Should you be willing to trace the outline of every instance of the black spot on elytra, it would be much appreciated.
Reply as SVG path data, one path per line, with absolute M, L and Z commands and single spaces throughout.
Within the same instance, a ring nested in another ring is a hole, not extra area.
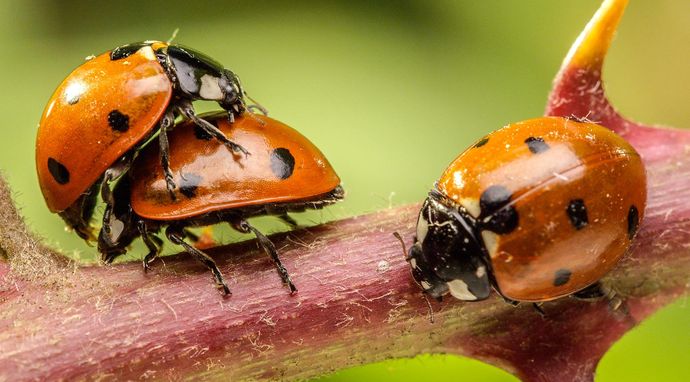
M 632 205 L 631 206 L 628 213 L 628 236 L 631 241 L 636 234 L 639 227 L 639 212 L 636 206 Z
M 510 204 L 512 198 L 512 194 L 508 189 L 503 186 L 497 185 L 493 185 L 486 189 L 480 196 L 480 206 L 481 210 L 480 221 L 483 229 L 487 229 L 499 234 L 506 234 L 512 232 L 518 225 L 519 219 L 518 214 L 514 206 Z
M 289 178 L 292 174 L 294 170 L 295 160 L 289 150 L 285 148 L 278 148 L 273 150 L 270 156 L 270 162 L 271 169 L 275 176 L 281 179 L 285 179 Z
M 560 269 L 555 272 L 554 282 L 553 280 L 553 285 L 558 287 L 564 285 L 569 282 L 572 273 L 570 270 L 566 269 Z
M 210 141 L 213 137 L 201 127 L 197 125 L 194 125 L 194 133 L 196 138 L 202 140 Z
M 151 44 L 143 42 L 129 44 L 118 47 L 114 49 L 110 52 L 110 60 L 119 60 L 128 57 L 136 52 L 140 49 L 145 46 L 149 46 Z
M 199 175 L 191 173 L 185 173 L 181 175 L 181 179 L 178 183 L 179 187 L 179 191 L 187 198 L 192 198 L 196 196 L 196 192 L 198 187 L 202 180 L 202 177 Z
M 550 148 L 548 144 L 546 143 L 545 142 L 543 138 L 539 137 L 530 137 L 525 140 L 525 141 L 530 151 L 535 154 L 538 154 L 548 150 Z
M 577 231 L 583 228 L 588 225 L 588 219 L 587 210 L 583 200 L 581 199 L 575 199 L 570 201 L 566 209 L 567 214 L 570 221 L 573 226 Z
M 489 139 L 488 137 L 484 137 L 473 146 L 474 148 L 478 148 L 484 146 L 487 142 L 488 144 Z
M 117 110 L 112 110 L 108 115 L 107 119 L 110 126 L 113 130 L 120 132 L 126 132 L 129 128 L 129 116 L 126 115 Z
M 50 156 L 47 163 L 49 171 L 57 183 L 63 185 L 69 182 L 70 178 L 70 174 L 67 168 L 62 164 Z

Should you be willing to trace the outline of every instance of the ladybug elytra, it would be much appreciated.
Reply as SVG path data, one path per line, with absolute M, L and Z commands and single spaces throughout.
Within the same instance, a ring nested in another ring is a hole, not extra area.
M 167 191 L 165 175 L 159 164 L 159 147 L 147 146 L 134 161 L 130 173 L 118 181 L 113 191 L 115 203 L 106 207 L 103 224 L 99 237 L 99 250 L 107 262 L 126 252 L 126 248 L 140 236 L 150 251 L 143 260 L 145 269 L 158 256 L 163 241 L 155 235 L 163 228 L 168 239 L 199 260 L 212 271 L 218 284 L 228 295 L 230 291 L 214 261 L 200 250 L 185 242 L 186 238 L 194 239 L 186 228 L 226 222 L 242 233 L 254 233 L 264 251 L 272 257 L 283 280 L 292 291 L 296 290 L 271 241 L 248 222 L 247 218 L 260 215 L 275 215 L 292 226 L 296 223 L 287 213 L 309 209 L 318 209 L 342 199 L 343 195 L 340 180 L 326 158 L 309 140 L 285 124 L 267 117 L 245 112 L 230 123 L 224 113 L 214 113 L 202 117 L 230 138 L 235 140 L 252 152 L 251 156 L 236 158 L 216 140 L 193 127 L 194 121 L 186 121 L 170 133 L 171 168 L 177 186 L 174 197 Z
M 175 187 L 169 164 L 167 131 L 172 128 L 176 117 L 181 116 L 194 122 L 198 129 L 220 141 L 234 152 L 249 153 L 246 149 L 230 140 L 214 126 L 196 115 L 192 104 L 194 100 L 214 100 L 227 111 L 230 121 L 245 110 L 244 92 L 236 75 L 212 59 L 190 48 L 157 41 L 146 41 L 122 46 L 88 60 L 69 74 L 56 90 L 47 104 L 40 122 L 36 142 L 36 163 L 40 186 L 49 209 L 57 213 L 84 239 L 91 238 L 90 221 L 99 192 L 106 203 L 111 204 L 112 200 L 109 184 L 128 170 L 137 150 L 157 132 L 161 151 L 159 160 L 165 173 L 166 186 L 171 194 Z
M 449 293 L 457 299 L 471 301 L 487 299 L 492 288 L 509 301 L 540 302 L 574 294 L 596 285 L 627 251 L 644 215 L 646 199 L 646 173 L 639 155 L 624 139 L 602 126 L 554 117 L 544 117 L 509 125 L 486 136 L 457 157 L 445 171 L 423 204 L 418 218 L 415 241 L 407 256 L 414 278 L 426 293 L 437 298 Z

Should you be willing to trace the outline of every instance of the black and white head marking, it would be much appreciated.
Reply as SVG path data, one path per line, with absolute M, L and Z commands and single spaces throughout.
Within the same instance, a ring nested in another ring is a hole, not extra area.
M 242 103 L 242 91 L 239 79 L 234 73 L 226 69 L 219 63 L 202 53 L 187 47 L 176 45 L 170 45 L 163 51 L 157 52 L 159 59 L 168 72 L 177 89 L 190 99 L 197 99 L 217 101 L 225 108 L 239 109 L 235 106 Z
M 144 47 L 150 46 L 152 42 L 150 41 L 144 41 L 142 42 L 132 43 L 121 46 L 114 49 L 110 52 L 110 60 L 115 61 L 120 60 L 126 58 L 135 53 L 140 49 Z
M 474 219 L 461 207 L 448 206 L 448 201 L 433 190 L 423 205 L 418 218 L 416 240 L 409 252 L 408 260 L 411 266 L 414 278 L 425 291 L 434 298 L 438 298 L 447 293 L 459 299 L 467 301 L 483 300 L 488 297 L 491 285 L 489 280 L 487 266 L 484 261 L 481 245 L 475 236 Z

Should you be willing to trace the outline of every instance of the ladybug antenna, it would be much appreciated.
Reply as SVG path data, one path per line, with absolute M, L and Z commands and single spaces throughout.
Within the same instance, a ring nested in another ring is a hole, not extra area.
M 423 292 L 422 295 L 425 301 L 428 308 L 429 320 L 432 324 L 435 322 L 433 308 L 428 298 L 427 293 Z M 397 238 L 400 243 L 402 247 L 404 257 L 407 262 L 409 259 L 408 253 L 403 239 L 397 231 L 392 234 Z
M 266 116 L 268 115 L 268 110 L 250 96 L 245 91 L 244 93 L 244 97 L 248 98 L 252 103 L 252 104 L 247 106 L 247 110 L 254 112 L 254 110 L 257 110 L 261 113 Z
M 407 262 L 408 258 L 408 254 L 405 243 L 400 234 L 397 231 L 392 234 L 397 238 L 400 243 L 402 247 L 404 257 L 406 260 Z
M 179 26 L 177 29 L 176 27 L 171 36 L 166 42 L 168 44 L 172 43 L 172 42 L 176 37 L 179 31 Z

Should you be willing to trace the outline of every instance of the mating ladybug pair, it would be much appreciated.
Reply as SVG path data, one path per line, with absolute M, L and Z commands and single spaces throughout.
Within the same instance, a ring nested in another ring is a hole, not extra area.
M 108 205 L 112 202 L 108 191 L 111 181 L 117 178 L 129 168 L 137 150 L 157 133 L 161 152 L 161 161 L 168 189 L 172 192 L 175 186 L 169 164 L 169 145 L 167 133 L 173 126 L 176 116 L 181 115 L 194 122 L 200 130 L 224 143 L 234 152 L 249 153 L 246 149 L 230 140 L 212 124 L 197 116 L 192 105 L 192 100 L 213 100 L 226 110 L 231 120 L 245 110 L 244 93 L 236 75 L 208 57 L 191 49 L 156 41 L 149 41 L 122 46 L 88 60 L 70 74 L 57 88 L 45 109 L 38 130 L 36 146 L 36 163 L 42 191 L 50 210 L 59 214 L 83 239 L 91 238 L 89 222 L 92 215 L 96 196 L 100 192 Z
M 128 246 L 139 236 L 150 250 L 144 260 L 145 270 L 160 252 L 162 241 L 157 235 L 163 228 L 170 242 L 178 245 L 209 268 L 226 294 L 231 293 L 214 260 L 184 240 L 195 236 L 186 227 L 227 222 L 241 232 L 255 234 L 262 248 L 272 257 L 283 280 L 292 292 L 296 289 L 269 239 L 247 222 L 248 217 L 266 214 L 276 215 L 291 225 L 296 225 L 287 212 L 322 207 L 343 198 L 343 191 L 338 177 L 324 156 L 311 142 L 291 128 L 273 119 L 248 112 L 244 99 L 245 94 L 236 75 L 208 57 L 189 48 L 155 41 L 147 41 L 123 46 L 90 59 L 70 74 L 53 94 L 43 114 L 37 135 L 36 162 L 41 189 L 50 210 L 57 213 L 85 240 L 95 240 L 90 223 L 99 193 L 105 204 L 102 227 L 98 236 L 98 249 L 108 263 L 125 252 Z M 226 111 L 197 117 L 192 105 L 193 100 L 214 100 Z M 148 142 L 157 134 L 158 144 Z
M 300 134 L 277 121 L 247 111 L 238 77 L 212 60 L 188 48 L 157 42 L 148 42 L 123 46 L 90 60 L 72 73 L 59 87 L 44 112 L 37 139 L 37 167 L 42 190 L 51 211 L 58 212 L 81 237 L 90 238 L 90 221 L 99 191 L 106 205 L 99 241 L 99 250 L 108 262 L 124 252 L 132 241 L 140 236 L 150 250 L 144 261 L 145 268 L 158 255 L 162 241 L 156 234 L 164 227 L 166 236 L 209 267 L 227 294 L 228 287 L 212 259 L 184 240 L 191 236 L 186 227 L 227 222 L 241 232 L 253 232 L 266 252 L 272 257 L 285 284 L 296 290 L 271 241 L 247 222 L 249 216 L 272 214 L 293 225 L 287 212 L 321 207 L 343 198 L 337 175 L 317 148 Z M 483 138 L 453 161 L 423 204 L 418 219 L 416 237 L 407 257 L 414 277 L 424 291 L 436 299 L 448 293 L 464 301 L 486 300 L 492 288 L 509 301 L 545 301 L 573 294 L 588 298 L 599 294 L 597 281 L 611 270 L 628 249 L 643 216 L 646 198 L 646 174 L 639 156 L 629 144 L 610 130 L 595 124 L 561 118 L 545 117 L 509 125 Z M 227 112 L 197 117 L 190 102 L 197 99 L 216 100 Z M 157 132 L 159 145 L 144 145 Z M 186 118 L 170 132 L 177 114 Z M 109 185 L 119 177 L 113 191 Z

